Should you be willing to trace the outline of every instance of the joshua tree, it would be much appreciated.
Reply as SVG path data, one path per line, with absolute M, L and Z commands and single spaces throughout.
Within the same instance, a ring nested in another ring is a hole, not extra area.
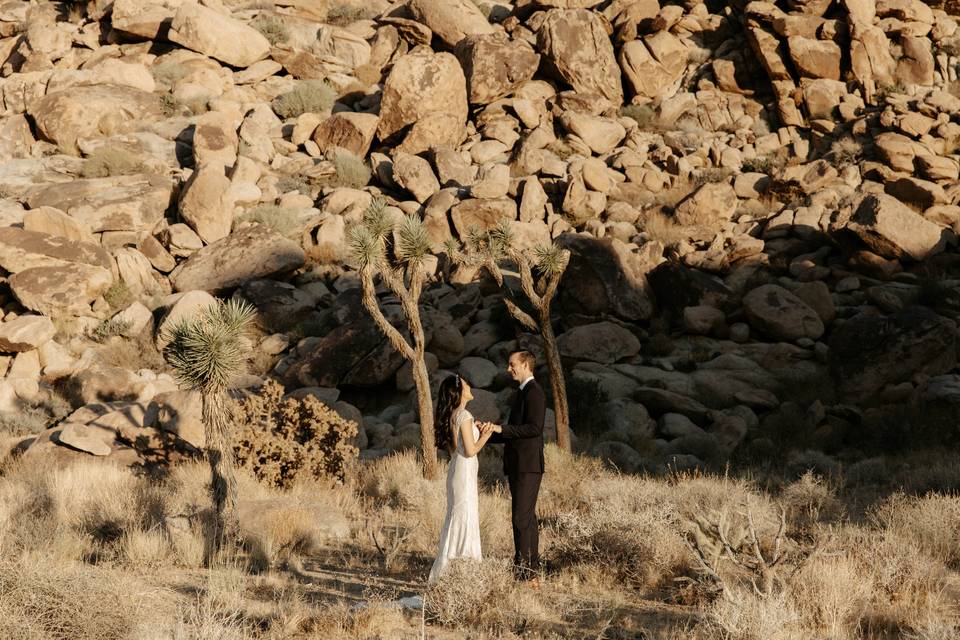
M 425 338 L 418 305 L 426 275 L 423 263 L 430 252 L 430 241 L 422 221 L 414 216 L 406 216 L 397 225 L 387 216 L 385 200 L 377 198 L 368 206 L 361 223 L 350 228 L 349 239 L 351 254 L 359 270 L 363 304 L 381 331 L 386 335 L 392 346 L 410 362 L 417 392 L 425 477 L 432 478 L 436 472 L 437 454 L 434 439 L 433 410 L 429 376 L 425 362 Z M 406 318 L 412 344 L 383 315 L 376 297 L 374 279 L 377 274 L 399 299 Z
M 461 261 L 485 268 L 502 288 L 504 284 L 504 277 L 499 262 L 506 259 L 515 264 L 519 271 L 521 288 L 536 312 L 537 320 L 524 311 L 509 297 L 504 296 L 504 302 L 511 315 L 526 328 L 541 335 L 549 372 L 554 402 L 558 446 L 567 451 L 571 449 L 569 430 L 569 415 L 564 374 L 556 339 L 551 322 L 551 304 L 570 259 L 570 252 L 555 245 L 535 247 L 532 253 L 515 248 L 509 221 L 503 219 L 495 228 L 485 231 L 471 230 L 466 240 L 466 253 L 462 252 L 456 243 L 448 242 L 447 251 L 454 260 Z M 535 270 L 540 276 L 534 277 Z
M 211 473 L 211 495 L 215 518 L 207 543 L 206 562 L 210 565 L 226 540 L 236 540 L 239 530 L 236 510 L 237 488 L 234 465 L 228 387 L 233 378 L 244 371 L 248 347 L 245 335 L 255 315 L 255 309 L 247 303 L 233 300 L 226 302 L 218 301 L 194 316 L 176 323 L 167 333 L 168 344 L 164 349 L 164 355 L 184 385 L 200 393 L 202 400 L 202 421 L 205 429 L 206 453 Z

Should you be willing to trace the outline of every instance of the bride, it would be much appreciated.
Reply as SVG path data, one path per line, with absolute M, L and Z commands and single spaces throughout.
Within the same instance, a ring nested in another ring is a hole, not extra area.
M 444 448 L 450 453 L 450 464 L 446 482 L 447 498 L 447 509 L 437 555 L 428 580 L 431 584 L 435 582 L 451 560 L 458 558 L 482 559 L 479 522 L 478 487 L 477 483 L 478 463 L 476 455 L 487 442 L 493 432 L 489 428 L 477 429 L 473 417 L 464 407 L 473 397 L 469 384 L 457 374 L 446 378 L 440 383 L 437 415 L 435 423 L 437 449 Z

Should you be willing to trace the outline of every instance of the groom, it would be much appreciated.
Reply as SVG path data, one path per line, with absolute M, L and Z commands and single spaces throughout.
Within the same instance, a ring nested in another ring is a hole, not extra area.
M 520 387 L 511 409 L 508 425 L 490 425 L 494 433 L 489 442 L 504 444 L 503 457 L 504 471 L 510 487 L 513 532 L 515 548 L 515 563 L 520 580 L 530 581 L 532 586 L 538 587 L 539 557 L 539 544 L 538 523 L 535 509 L 544 468 L 544 445 L 543 432 L 545 413 L 545 393 L 533 376 L 535 357 L 526 350 L 510 354 L 507 371 Z

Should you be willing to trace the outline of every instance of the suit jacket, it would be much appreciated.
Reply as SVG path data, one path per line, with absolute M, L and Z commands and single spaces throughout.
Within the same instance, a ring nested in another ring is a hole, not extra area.
M 508 476 L 520 473 L 544 473 L 544 440 L 543 433 L 546 403 L 544 391 L 535 378 L 518 392 L 511 410 L 508 424 L 502 425 L 502 433 L 492 435 L 490 442 L 504 444 L 503 458 L 504 472 Z

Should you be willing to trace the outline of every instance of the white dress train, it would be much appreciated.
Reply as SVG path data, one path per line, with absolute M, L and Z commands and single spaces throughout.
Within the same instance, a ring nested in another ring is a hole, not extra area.
M 478 477 L 478 457 L 466 457 L 461 436 L 458 441 L 457 449 L 451 458 L 446 482 L 447 498 L 447 511 L 440 538 L 438 553 L 430 573 L 428 583 L 434 584 L 451 560 L 459 558 L 482 560 L 479 520 Z M 465 410 L 460 410 L 452 419 L 453 426 L 459 432 L 462 421 L 472 419 L 472 415 Z M 478 440 L 480 436 L 479 431 L 474 424 L 473 431 L 474 439 Z

